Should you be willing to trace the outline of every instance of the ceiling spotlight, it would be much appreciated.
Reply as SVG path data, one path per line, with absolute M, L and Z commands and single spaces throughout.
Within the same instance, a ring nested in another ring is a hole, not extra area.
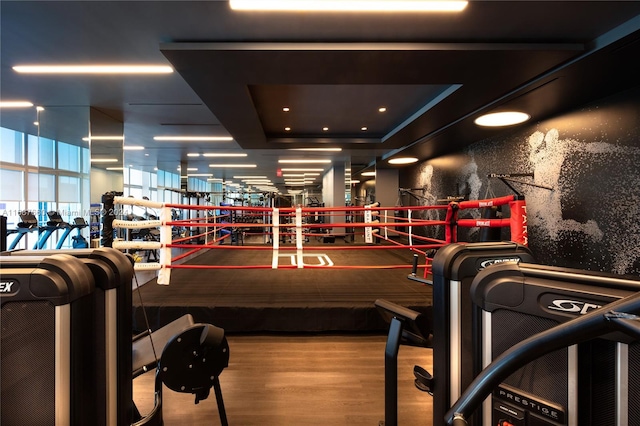
M 369 129 L 365 126 L 364 126 L 360 129 L 363 131 L 367 131 Z
M 473 122 L 479 126 L 492 127 L 508 126 L 522 123 L 530 119 L 530 115 L 522 112 L 514 111 L 506 111 L 502 112 L 487 114 L 479 117 Z
M 290 110 L 290 108 L 288 107 L 283 107 L 282 110 L 284 112 L 289 112 Z
M 289 131 L 292 129 L 289 127 L 285 127 L 284 130 L 288 132 Z
M 380 112 L 386 112 L 387 110 L 387 108 L 385 107 L 381 107 L 377 110 Z
M 323 127 L 322 129 L 323 131 L 327 131 L 330 129 L 327 127 Z
M 418 161 L 418 159 L 414 157 L 398 157 L 396 158 L 391 159 L 387 162 L 390 164 L 400 165 L 401 164 L 410 164 L 414 163 Z

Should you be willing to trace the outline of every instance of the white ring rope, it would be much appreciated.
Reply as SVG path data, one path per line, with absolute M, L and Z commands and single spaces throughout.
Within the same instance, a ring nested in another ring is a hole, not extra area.
M 125 220 L 115 219 L 112 226 L 122 228 L 133 229 L 156 228 L 164 225 L 165 223 L 159 220 L 139 220 L 131 221 Z
M 162 248 L 162 244 L 160 242 L 152 241 L 126 241 L 118 240 L 113 242 L 113 248 L 120 250 L 130 249 L 147 250 L 153 250 Z
M 155 263 L 144 263 L 136 262 L 133 270 L 158 271 L 157 284 L 168 285 L 170 282 L 170 268 L 167 267 L 171 265 L 171 249 L 166 246 L 172 243 L 172 231 L 170 226 L 165 224 L 171 220 L 171 209 L 166 207 L 164 203 L 128 197 L 115 196 L 114 199 L 114 204 L 127 205 L 159 209 L 160 213 L 160 220 L 139 220 L 133 221 L 114 219 L 112 226 L 114 227 L 130 229 L 136 229 L 159 228 L 160 232 L 160 241 L 113 241 L 113 248 L 122 249 L 159 250 L 159 262 Z
M 147 200 L 141 199 L 137 199 L 130 197 L 114 196 L 114 204 L 127 205 L 137 206 L 158 209 L 165 207 L 164 203 Z

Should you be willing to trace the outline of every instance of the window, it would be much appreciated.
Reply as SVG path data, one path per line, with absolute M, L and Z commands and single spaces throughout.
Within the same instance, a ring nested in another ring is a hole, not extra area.
M 0 128 L 0 143 L 2 147 L 0 151 L 0 161 L 5 162 L 19 164 L 24 164 L 24 154 L 23 133 L 4 128 Z
M 59 176 L 58 181 L 58 201 L 68 203 L 78 203 L 81 201 L 80 198 L 81 193 L 82 193 L 80 185 L 80 178 L 76 177 L 64 176 Z
M 23 185 L 23 172 L 21 171 L 2 169 L 0 172 L 0 200 L 5 201 L 22 201 L 24 196 Z
M 71 171 L 76 172 L 81 172 L 81 164 L 80 147 L 76 146 L 66 143 L 62 142 L 58 142 L 58 169 Z

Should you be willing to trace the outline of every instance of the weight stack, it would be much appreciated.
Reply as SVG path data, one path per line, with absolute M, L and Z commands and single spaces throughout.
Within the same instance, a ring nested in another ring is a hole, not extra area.
M 91 272 L 79 259 L 65 255 L 55 255 L 45 259 L 35 268 L 22 266 L 12 257 L 0 258 L 0 407 L 3 425 L 77 425 L 92 424 L 95 419 L 93 396 L 95 385 L 87 379 L 91 375 L 86 374 L 93 365 L 94 349 L 86 343 L 93 327 L 92 315 L 94 282 Z

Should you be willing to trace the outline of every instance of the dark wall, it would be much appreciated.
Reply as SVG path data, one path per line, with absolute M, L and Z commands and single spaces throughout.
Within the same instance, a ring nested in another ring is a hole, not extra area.
M 430 205 L 447 196 L 462 195 L 471 200 L 513 194 L 500 180 L 487 178 L 490 173 L 534 173 L 533 177 L 519 178 L 524 181 L 554 188 L 550 190 L 514 182 L 514 188 L 525 195 L 527 203 L 530 247 L 539 262 L 545 264 L 636 275 L 640 273 L 640 86 L 572 112 L 541 122 L 516 127 L 499 136 L 472 143 L 464 152 L 427 161 L 401 173 L 400 187 L 421 189 L 421 205 Z M 477 238 L 478 230 L 470 230 L 459 238 L 470 242 Z M 419 202 L 413 197 L 404 196 L 402 201 L 407 205 L 415 205 Z M 479 211 L 466 211 L 465 217 L 480 217 Z M 508 240 L 509 234 L 505 229 L 502 237 Z M 426 228 L 423 233 L 435 233 Z

